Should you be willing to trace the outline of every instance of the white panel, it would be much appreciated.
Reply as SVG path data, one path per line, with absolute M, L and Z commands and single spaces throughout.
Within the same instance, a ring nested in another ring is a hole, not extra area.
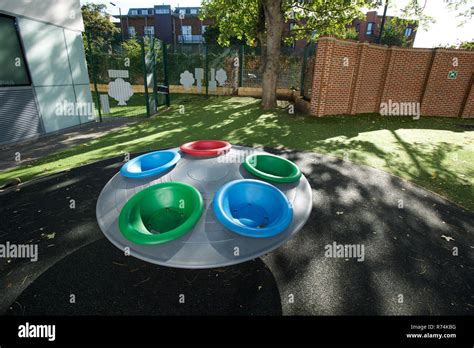
M 25 48 L 26 57 L 31 73 L 34 86 L 66 85 L 71 85 L 72 83 L 63 29 L 58 27 L 22 18 L 19 21 L 20 32 Z
M 72 105 L 74 109 L 75 101 L 75 96 L 73 86 L 56 86 L 54 87 L 35 87 L 35 89 L 44 126 L 47 133 L 80 124 L 79 118 L 73 111 L 71 115 L 66 107 Z
M 0 8 L 2 11 L 14 16 L 22 16 L 39 21 L 56 25 L 78 31 L 84 31 L 84 27 L 80 5 L 80 0 L 0 0 Z
M 73 84 L 89 84 L 89 80 L 88 76 L 84 46 L 81 33 L 68 30 L 64 28 L 64 32 L 66 40 L 69 59 L 72 74 Z

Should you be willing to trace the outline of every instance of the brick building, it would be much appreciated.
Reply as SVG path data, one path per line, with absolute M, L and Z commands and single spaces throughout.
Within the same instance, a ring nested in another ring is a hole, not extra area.
M 113 16 L 120 20 L 116 24 L 118 28 L 122 27 L 127 37 L 149 35 L 153 35 L 168 43 L 204 43 L 203 35 L 207 27 L 215 22 L 211 19 L 200 20 L 199 16 L 200 12 L 200 7 L 177 7 L 172 9 L 170 5 L 156 5 L 152 8 L 130 8 L 127 15 L 119 16 Z M 376 42 L 380 32 L 382 16 L 378 15 L 376 11 L 368 11 L 365 19 L 357 18 L 353 20 L 351 25 L 358 33 L 358 41 Z M 416 22 L 408 25 L 403 34 L 407 39 L 410 47 L 412 47 L 416 34 Z M 304 39 L 295 41 L 292 47 L 297 50 L 303 49 L 308 40 Z M 289 33 L 295 21 L 289 21 L 284 29 L 284 35 Z M 391 21 L 394 17 L 386 16 L 385 30 L 389 30 Z
M 376 43 L 380 33 L 382 21 L 383 16 L 377 14 L 377 11 L 368 11 L 366 15 L 365 19 L 357 18 L 352 21 L 351 27 L 353 27 L 358 34 L 358 40 L 363 42 L 367 42 Z M 408 24 L 404 30 L 403 34 L 407 40 L 409 47 L 413 47 L 417 29 L 417 23 L 414 21 Z M 395 17 L 390 16 L 386 16 L 386 20 L 384 26 L 384 31 L 389 30 L 391 26 L 391 22 Z
M 214 22 L 208 19 L 204 20 L 199 19 L 200 7 L 178 7 L 172 10 L 170 5 L 157 5 L 152 8 L 130 8 L 127 15 L 119 16 L 113 16 L 120 20 L 116 24 L 119 28 L 123 27 L 126 37 L 136 36 L 153 35 L 168 43 L 203 43 L 203 35 L 207 26 Z

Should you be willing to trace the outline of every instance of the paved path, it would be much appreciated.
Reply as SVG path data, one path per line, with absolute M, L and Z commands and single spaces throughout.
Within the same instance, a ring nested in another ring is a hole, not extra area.
M 466 211 L 436 195 L 381 171 L 314 154 L 289 152 L 284 155 L 298 164 L 313 187 L 313 209 L 310 219 L 302 230 L 288 243 L 264 257 L 235 266 L 206 270 L 186 270 L 161 267 L 125 256 L 102 235 L 95 220 L 95 204 L 102 187 L 118 170 L 121 164 L 117 158 L 88 165 L 32 182 L 0 194 L 1 217 L 0 222 L 0 243 L 39 243 L 39 261 L 33 262 L 16 259 L 1 261 L 0 282 L 0 313 L 39 315 L 44 314 L 170 314 L 355 315 L 429 315 L 474 314 L 474 262 L 474 213 Z M 364 260 L 325 257 L 325 247 L 334 243 L 364 245 Z M 179 304 L 179 294 L 185 294 L 185 304 Z M 70 209 L 70 199 L 75 199 L 76 209 Z M 76 304 L 69 303 L 71 293 L 75 295 Z M 452 254 L 456 246 L 457 256 Z
M 81 144 L 93 139 L 100 137 L 125 125 L 136 121 L 140 119 L 139 117 L 114 117 L 112 118 L 105 118 L 103 122 L 91 122 L 62 133 L 49 135 L 17 144 L 0 146 L 0 171 L 10 169 L 20 165 L 26 164 L 32 161 L 70 147 Z M 16 161 L 16 153 L 20 154 L 20 161 Z

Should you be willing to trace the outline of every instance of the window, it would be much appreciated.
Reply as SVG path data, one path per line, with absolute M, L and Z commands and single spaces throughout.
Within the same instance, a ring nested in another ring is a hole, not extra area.
M 129 26 L 128 29 L 128 33 L 130 36 L 134 36 L 136 34 L 135 27 L 133 26 Z
M 368 35 L 372 35 L 374 33 L 374 29 L 375 23 L 373 22 L 369 22 L 367 26 L 367 29 L 366 34 Z
M 144 15 L 148 15 L 148 10 L 141 10 L 141 14 Z
M 360 31 L 360 23 L 357 23 L 355 29 L 355 30 L 358 34 Z
M 208 25 L 202 25 L 201 28 L 201 33 L 204 34 L 206 32 L 207 26 Z
M 155 12 L 157 14 L 169 14 L 169 11 L 171 10 L 164 8 L 162 9 L 156 9 Z
M 24 56 L 17 27 L 15 18 L 7 16 L 0 15 L 0 40 L 1 44 L 0 65 L 0 86 L 9 86 L 30 85 L 31 83 Z
M 405 30 L 404 35 L 407 37 L 411 36 L 413 32 L 413 29 L 411 27 L 407 27 Z
M 192 27 L 190 26 L 182 26 L 182 35 L 184 36 L 188 35 L 192 35 Z
M 196 9 L 190 9 L 190 14 L 197 14 L 198 12 L 198 10 Z
M 131 15 L 138 15 L 138 10 L 131 10 Z
M 145 35 L 154 35 L 154 26 L 146 26 L 145 25 L 144 30 Z

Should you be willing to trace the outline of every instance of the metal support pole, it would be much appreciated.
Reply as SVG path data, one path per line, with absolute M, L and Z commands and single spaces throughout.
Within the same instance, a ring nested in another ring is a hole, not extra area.
M 147 115 L 149 118 L 150 114 L 150 111 L 148 91 L 147 74 L 147 70 L 145 54 L 145 39 L 143 36 L 140 40 L 142 55 L 143 70 L 144 78 L 144 85 L 145 91 L 144 91 L 146 103 L 146 109 Z
M 89 56 L 90 56 L 92 67 L 92 71 L 94 88 L 96 99 L 97 108 L 99 115 L 99 121 L 102 122 L 102 117 L 100 103 L 100 96 L 98 91 L 97 82 L 97 75 L 95 63 L 94 55 L 92 51 L 92 41 L 90 32 L 87 32 L 86 35 L 87 36 Z
M 209 80 L 208 75 L 209 71 L 208 66 L 208 45 L 206 42 L 205 47 L 205 82 L 206 86 L 205 91 L 206 98 L 208 98 L 208 84 Z
M 167 52 L 167 44 L 164 42 L 162 42 L 163 61 L 164 77 L 164 83 L 168 88 L 168 92 L 166 95 L 166 104 L 169 108 L 170 104 L 170 90 L 168 76 L 168 71 Z
M 240 53 L 239 78 L 239 85 L 237 86 L 241 87 L 243 86 L 243 82 L 244 66 L 244 46 L 243 43 L 240 47 Z
M 389 0 L 386 0 L 382 19 L 381 26 L 379 34 L 377 41 L 378 44 L 382 43 L 381 42 L 382 36 L 384 29 L 384 27 L 386 19 L 386 14 L 388 6 L 388 4 Z

